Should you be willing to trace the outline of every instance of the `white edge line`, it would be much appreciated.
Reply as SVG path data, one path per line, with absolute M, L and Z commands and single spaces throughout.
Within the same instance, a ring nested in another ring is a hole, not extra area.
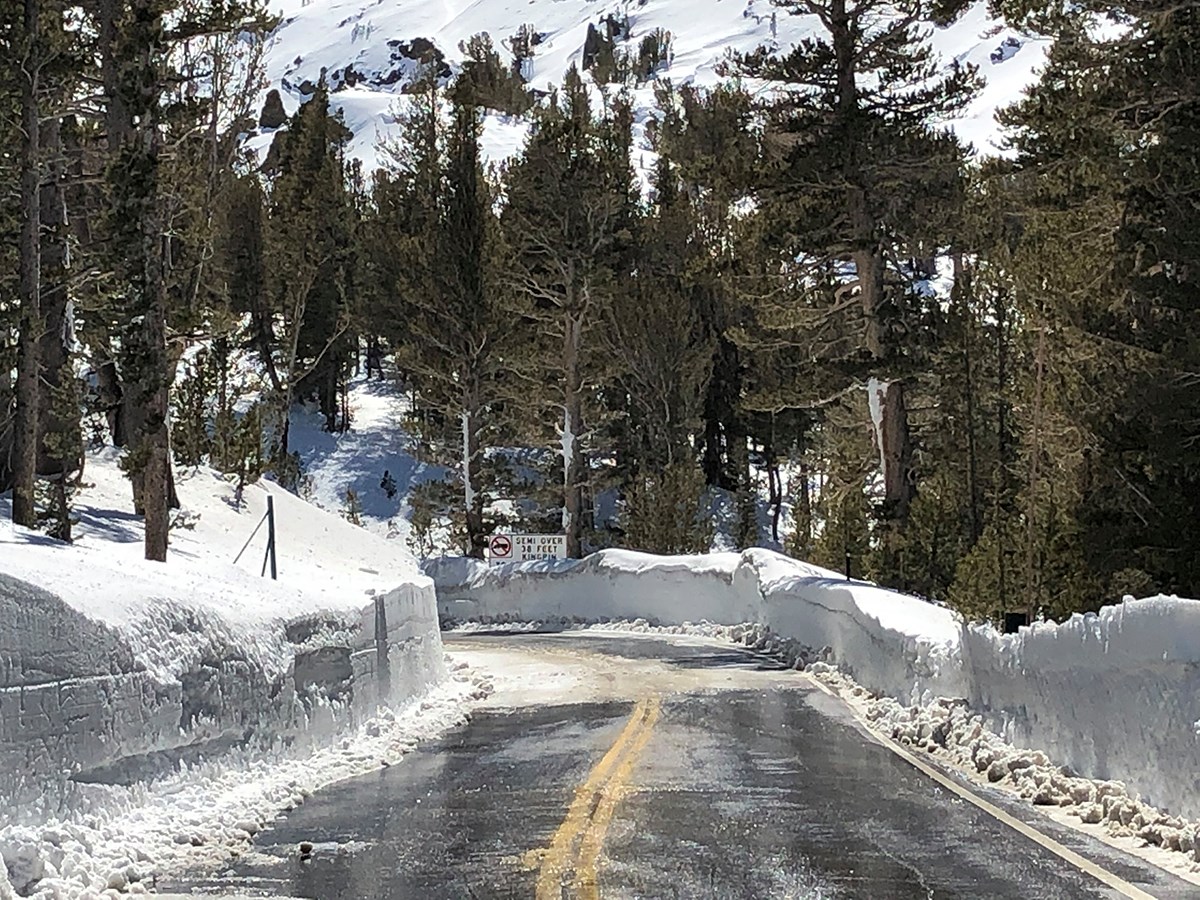
M 865 726 L 872 738 L 934 781 L 1057 856 L 1132 900 L 1158 900 L 1153 895 L 1113 874 L 979 796 L 922 761 L 893 741 L 884 738 L 876 732 L 855 707 L 812 675 L 803 672 L 804 677 L 825 693 L 842 701 L 856 719 Z

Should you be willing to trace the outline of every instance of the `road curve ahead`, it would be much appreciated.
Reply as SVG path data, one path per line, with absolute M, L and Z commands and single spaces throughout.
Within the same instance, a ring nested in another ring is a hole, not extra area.
M 447 635 L 450 652 L 472 665 L 495 673 L 497 692 L 468 725 L 412 753 L 401 764 L 321 793 L 259 836 L 254 850 L 226 871 L 171 887 L 204 894 L 372 900 L 671 898 L 730 900 L 769 898 L 863 898 L 867 900 L 950 898 L 1196 898 L 1200 888 L 1053 822 L 994 791 L 986 799 L 1075 853 L 1082 868 L 931 779 L 865 732 L 841 702 L 817 689 L 813 682 L 746 651 L 699 640 L 574 632 L 558 635 Z M 296 849 L 303 840 L 316 845 L 310 859 L 301 860 Z M 1088 866 L 1109 874 L 1107 885 Z

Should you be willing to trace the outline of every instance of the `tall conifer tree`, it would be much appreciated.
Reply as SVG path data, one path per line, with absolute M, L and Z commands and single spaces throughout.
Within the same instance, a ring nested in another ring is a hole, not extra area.
M 512 252 L 512 286 L 522 306 L 521 311 L 536 326 L 546 348 L 541 364 L 562 416 L 559 434 L 563 465 L 563 524 L 569 557 L 581 556 L 585 491 L 589 476 L 584 449 L 589 437 L 587 415 L 597 380 L 596 330 L 610 301 L 613 256 L 618 238 L 618 223 L 628 208 L 628 149 L 623 156 L 611 153 L 614 122 L 600 123 L 594 115 L 586 86 L 574 67 L 567 74 L 562 89 L 537 119 L 523 158 L 510 169 L 505 217 L 507 236 Z

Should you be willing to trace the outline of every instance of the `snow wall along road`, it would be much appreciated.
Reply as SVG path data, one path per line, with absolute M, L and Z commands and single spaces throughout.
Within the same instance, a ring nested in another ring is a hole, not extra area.
M 446 676 L 432 584 L 422 576 L 389 592 L 322 612 L 249 623 L 233 620 L 212 609 L 175 601 L 140 598 L 119 614 L 99 616 L 27 582 L 0 573 L 0 807 L 11 820 L 66 795 L 73 781 L 128 783 L 166 769 L 177 760 L 213 755 L 231 746 L 253 742 L 271 744 L 285 737 L 299 750 L 372 714 L 379 703 L 394 704 L 416 697 Z
M 638 618 L 665 625 L 705 621 L 724 624 L 755 622 L 824 654 L 865 687 L 911 705 L 937 696 L 965 698 L 991 729 L 1013 744 L 1046 750 L 1058 764 L 1065 764 L 1090 777 L 1121 779 L 1155 806 L 1192 817 L 1200 817 L 1200 601 L 1163 597 L 1125 602 L 1060 624 L 1038 624 L 1015 635 L 1001 635 L 989 626 L 969 626 L 949 610 L 762 550 L 691 557 L 658 557 L 610 549 L 579 561 L 553 561 L 492 567 L 462 559 L 435 560 L 425 568 L 437 585 L 440 614 L 448 621 L 591 621 Z

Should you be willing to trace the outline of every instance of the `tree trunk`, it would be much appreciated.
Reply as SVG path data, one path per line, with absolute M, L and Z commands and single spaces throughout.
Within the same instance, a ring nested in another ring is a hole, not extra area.
M 704 448 L 702 464 L 707 486 L 717 486 L 722 480 L 723 464 L 721 419 L 716 396 L 717 390 L 711 383 L 706 393 L 704 412 Z
M 16 524 L 31 528 L 36 526 L 35 479 L 38 451 L 38 420 L 40 385 L 40 343 L 44 325 L 40 304 L 41 254 L 40 245 L 40 113 L 39 107 L 40 29 L 39 0 L 24 0 L 24 29 L 26 52 L 20 79 L 22 128 L 20 196 L 22 219 L 20 234 L 20 291 L 21 313 L 18 339 L 17 372 L 15 388 L 16 413 L 11 467 L 13 475 L 12 521 Z
M 484 530 L 482 498 L 477 481 L 478 476 L 475 462 L 479 453 L 477 403 L 471 390 L 464 393 L 464 407 L 461 414 L 462 434 L 462 471 L 466 533 L 467 537 L 467 556 L 483 560 L 487 541 Z
M 1044 325 L 1038 329 L 1038 341 L 1035 356 L 1035 389 L 1028 482 L 1029 500 L 1025 511 L 1026 535 L 1026 591 L 1028 623 L 1032 624 L 1036 620 L 1041 592 L 1041 568 L 1037 546 L 1039 539 L 1039 511 L 1044 405 L 1044 381 L 1046 362 L 1046 329 Z
M 872 187 L 868 182 L 857 155 L 859 121 L 861 117 L 857 89 L 858 54 L 854 30 L 846 0 L 833 0 L 830 15 L 831 40 L 837 63 L 838 114 L 847 146 L 843 169 L 846 186 L 846 205 L 851 243 L 851 257 L 855 266 L 859 299 L 864 319 L 864 347 L 874 361 L 885 362 L 892 356 L 891 313 L 886 283 L 886 263 L 875 216 L 871 208 Z M 896 380 L 873 380 L 867 390 L 878 393 L 879 410 L 873 407 L 873 419 L 880 451 L 885 488 L 883 515 L 887 528 L 886 541 L 907 518 L 915 490 L 915 476 L 911 464 L 912 451 L 903 384 Z
M 809 481 L 810 474 L 808 465 L 802 462 L 799 467 L 800 485 L 800 490 L 797 510 L 792 517 L 797 524 L 797 532 L 798 540 L 807 555 L 811 550 L 813 536 L 812 529 L 812 510 L 811 491 Z
M 883 518 L 887 521 L 902 521 L 906 519 L 916 493 L 904 385 L 899 381 L 881 382 L 873 378 L 868 389 L 873 394 L 871 403 L 884 486 L 884 501 Z
M 81 446 L 68 447 L 59 442 L 58 449 L 53 451 L 47 447 L 46 436 L 78 432 L 80 425 L 78 407 L 73 405 L 69 412 L 58 396 L 62 388 L 75 378 L 70 365 L 74 336 L 74 312 L 67 289 L 68 249 L 68 227 L 65 188 L 66 178 L 60 120 L 52 118 L 45 124 L 42 143 L 50 160 L 48 176 L 41 190 L 42 244 L 42 303 L 45 325 L 40 347 L 45 397 L 39 412 L 39 450 L 38 473 L 43 476 L 64 477 L 82 467 Z
M 146 363 L 135 392 L 144 403 L 138 438 L 139 449 L 144 456 L 143 481 L 141 494 L 145 528 L 145 558 L 165 562 L 168 542 L 168 519 L 171 496 L 168 419 L 169 363 L 166 342 L 166 294 L 162 252 L 162 236 L 157 213 L 147 214 L 143 224 L 145 263 L 145 285 L 148 307 L 144 325 Z M 157 196 L 149 201 L 157 206 Z
M 105 108 L 105 124 L 108 149 L 113 155 L 117 153 L 131 128 L 131 122 L 127 104 L 120 88 L 115 45 L 119 36 L 120 8 L 123 0 L 98 0 L 99 24 L 98 32 L 102 79 L 107 102 Z
M 109 359 L 100 363 L 96 369 L 98 397 L 104 410 L 111 440 L 114 447 L 125 448 L 129 445 L 129 428 L 125 418 L 124 389 L 118 374 L 115 359 Z
M 781 477 L 776 459 L 769 459 L 768 464 L 769 487 L 771 496 L 772 518 L 772 541 L 779 544 L 779 526 L 782 509 L 782 492 Z
M 857 274 L 860 301 L 864 319 L 864 344 L 873 359 L 883 359 L 889 354 L 889 348 L 883 256 L 873 232 L 873 223 L 866 209 L 866 203 L 861 190 L 855 187 L 851 192 L 850 200 L 853 216 L 856 248 L 853 258 Z
M 1002 527 L 1002 516 L 1007 512 L 1008 490 L 1007 392 L 1008 366 L 1007 299 L 1002 292 L 997 292 L 994 310 L 995 314 L 997 339 L 996 355 L 997 361 L 996 396 L 997 457 L 998 461 L 993 519 L 995 523 L 996 545 L 997 593 L 998 598 L 1007 598 L 1008 549 L 1007 530 Z
M 118 32 L 118 38 L 127 44 L 123 70 L 117 81 L 116 97 L 137 105 L 126 110 L 138 113 L 128 121 L 137 123 L 124 134 L 118 159 L 123 180 L 119 199 L 124 213 L 136 216 L 136 225 L 129 230 L 129 251 L 135 253 L 131 274 L 135 287 L 132 326 L 125 331 L 126 342 L 134 346 L 122 348 L 128 364 L 122 373 L 127 416 L 138 418 L 132 433 L 135 468 L 141 475 L 140 492 L 134 483 L 135 504 L 140 503 L 144 518 L 144 549 L 147 560 L 165 561 L 167 555 L 171 482 L 169 450 L 169 388 L 174 372 L 167 345 L 167 248 L 163 215 L 159 97 L 162 91 L 162 12 L 154 0 L 133 0 L 128 32 Z
M 776 426 L 775 415 L 770 414 L 768 436 L 763 449 L 768 478 L 769 503 L 771 512 L 772 541 L 779 544 L 779 523 L 781 515 L 783 499 L 781 477 L 779 469 L 779 461 L 776 455 L 775 442 L 775 430 Z
M 963 366 L 968 464 L 967 472 L 972 544 L 977 543 L 982 533 L 982 519 L 978 465 L 978 456 L 976 435 L 975 384 L 972 355 L 971 302 L 971 270 L 963 263 L 962 254 L 956 251 L 954 255 L 955 282 L 953 292 L 959 295 L 963 330 Z
M 702 465 L 707 485 L 736 492 L 741 483 L 738 461 L 734 458 L 736 442 L 746 434 L 737 418 L 735 399 L 739 394 L 741 362 L 737 345 L 723 336 L 718 336 L 713 366 L 713 373 L 706 390 L 704 405 L 704 445 Z
M 566 313 L 564 327 L 564 423 L 561 441 L 564 471 L 563 529 L 566 536 L 567 558 L 578 558 L 582 557 L 583 461 L 579 432 L 582 426 L 582 399 L 581 374 L 582 318 L 578 314 Z
M 318 402 L 320 411 L 325 421 L 325 431 L 332 434 L 338 432 L 338 366 L 327 357 L 313 374 L 313 380 L 317 386 Z
M 487 545 L 487 536 L 484 532 L 484 497 L 479 489 L 479 469 L 474 465 L 479 453 L 479 400 L 475 390 L 467 390 L 463 392 L 462 425 L 462 478 L 463 508 L 466 512 L 467 532 L 467 556 L 477 559 L 484 559 L 484 549 Z
M 852 259 L 855 266 L 859 298 L 865 321 L 864 345 L 873 359 L 883 359 L 887 354 L 887 339 L 885 318 L 884 261 L 875 220 L 870 208 L 868 188 L 856 151 L 860 113 L 857 89 L 857 72 L 858 56 L 853 25 L 845 0 L 834 0 L 829 11 L 830 38 L 836 62 L 837 78 L 837 113 L 847 151 L 844 156 L 842 169 L 846 193 L 846 207 Z

